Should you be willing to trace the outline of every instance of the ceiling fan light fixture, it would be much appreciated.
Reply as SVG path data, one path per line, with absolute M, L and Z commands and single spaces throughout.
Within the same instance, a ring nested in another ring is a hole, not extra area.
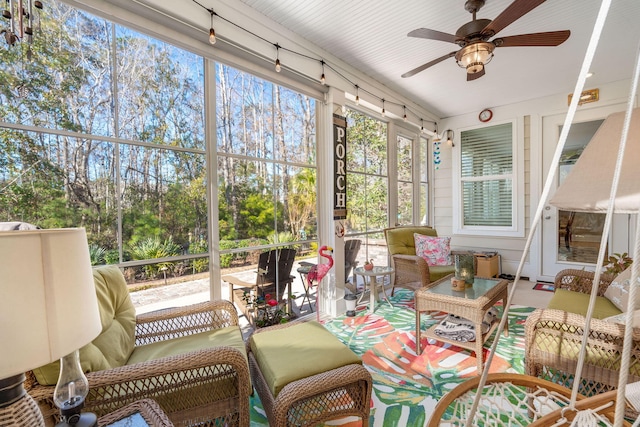
M 483 70 L 485 65 L 490 62 L 493 57 L 493 51 L 495 47 L 492 43 L 488 42 L 480 41 L 473 43 L 466 46 L 456 53 L 455 57 L 458 65 L 462 68 L 466 69 L 468 74 L 474 74 Z

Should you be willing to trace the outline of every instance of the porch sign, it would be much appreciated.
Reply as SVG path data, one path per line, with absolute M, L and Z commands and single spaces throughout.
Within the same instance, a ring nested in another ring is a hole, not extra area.
M 334 114 L 333 119 L 334 151 L 334 220 L 346 219 L 347 213 L 346 204 L 347 200 L 346 193 L 346 119 L 345 117 Z

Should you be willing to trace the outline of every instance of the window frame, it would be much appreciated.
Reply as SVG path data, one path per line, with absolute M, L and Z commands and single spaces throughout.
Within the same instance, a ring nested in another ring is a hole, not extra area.
M 424 183 L 421 180 L 421 173 L 422 169 L 427 167 L 427 162 L 420 158 L 420 151 L 421 135 L 408 128 L 392 122 L 389 125 L 389 132 L 387 145 L 389 161 L 388 166 L 389 188 L 390 196 L 390 205 L 389 226 L 414 225 L 421 221 L 420 212 L 420 205 L 423 201 L 420 200 L 420 185 Z M 400 138 L 410 141 L 411 159 L 411 176 L 410 180 L 400 180 L 398 176 L 398 139 Z M 399 198 L 399 187 L 400 183 L 411 184 L 411 221 L 405 224 L 400 224 L 398 220 L 398 214 L 400 206 L 402 202 Z
M 524 183 L 525 179 L 524 146 L 523 124 L 521 120 L 511 119 L 480 126 L 476 125 L 457 129 L 456 133 L 460 136 L 453 149 L 452 162 L 453 220 L 453 235 L 469 235 L 501 237 L 524 237 L 524 218 L 525 210 Z M 512 222 L 511 226 L 472 226 L 464 225 L 463 220 L 464 205 L 463 196 L 463 178 L 461 174 L 461 164 L 462 132 L 498 126 L 499 125 L 512 124 L 512 173 L 504 177 L 512 181 L 512 193 L 511 214 Z

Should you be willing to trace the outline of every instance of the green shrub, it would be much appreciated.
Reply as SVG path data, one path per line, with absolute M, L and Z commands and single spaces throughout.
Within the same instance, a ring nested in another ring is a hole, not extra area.
M 253 239 L 233 240 L 222 240 L 218 243 L 221 250 L 235 249 L 240 248 L 248 248 L 260 245 L 263 245 L 269 242 L 265 239 L 259 239 L 251 238 Z M 242 264 L 247 263 L 248 258 L 251 253 L 250 251 L 241 251 L 243 252 L 228 253 L 220 255 L 220 264 L 221 268 L 229 268 L 234 261 Z
M 199 238 L 189 245 L 189 252 L 193 254 L 196 253 L 208 253 L 208 243 L 206 239 L 202 238 Z M 209 261 L 208 257 L 206 258 L 199 258 L 191 260 L 191 263 L 194 273 L 199 273 L 208 270 L 209 265 Z
M 102 247 L 98 245 L 94 244 L 89 244 L 89 252 L 92 266 L 106 264 L 106 255 L 107 251 Z
M 131 253 L 134 260 L 149 260 L 179 255 L 181 247 L 175 243 L 171 237 L 163 241 L 158 237 L 144 238 L 131 246 Z M 174 263 L 168 262 L 161 262 L 163 263 L 150 264 L 143 266 L 143 272 L 147 278 L 155 278 L 163 268 L 171 269 Z
M 119 253 L 117 249 L 114 249 L 106 251 L 104 256 L 105 264 L 115 264 L 119 263 Z

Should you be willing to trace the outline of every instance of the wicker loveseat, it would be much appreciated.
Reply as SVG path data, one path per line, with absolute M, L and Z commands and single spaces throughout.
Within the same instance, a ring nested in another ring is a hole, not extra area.
M 414 233 L 427 236 L 438 237 L 436 229 L 426 226 L 408 226 L 404 227 L 386 228 L 384 232 L 388 250 L 395 272 L 392 285 L 392 295 L 396 287 L 401 287 L 415 290 L 427 285 L 432 282 L 455 272 L 454 265 L 447 265 L 429 266 L 425 260 L 421 257 L 416 255 L 416 250 L 414 238 Z
M 89 382 L 90 389 L 84 409 L 101 416 L 143 398 L 151 398 L 157 402 L 175 425 L 226 425 L 249 426 L 249 399 L 251 388 L 247 356 L 234 305 L 227 301 L 206 302 L 184 307 L 173 308 L 136 316 L 123 275 L 116 266 L 107 266 L 94 269 L 94 277 L 102 324 L 102 333 L 91 343 L 79 350 L 81 363 Z M 58 410 L 53 404 L 53 393 L 59 370 L 59 362 L 27 372 L 26 388 L 39 405 L 48 425 L 56 421 Z M 80 318 L 77 327 L 83 324 Z
M 545 379 L 572 388 L 586 323 L 585 317 L 594 273 L 580 270 L 563 270 L 555 278 L 556 292 L 548 308 L 535 310 L 527 319 L 525 325 L 525 374 Z M 614 278 L 608 274 L 601 277 L 594 315 L 591 322 L 585 359 L 581 378 L 580 393 L 587 396 L 602 393 L 617 388 L 619 373 L 621 364 L 625 325 L 603 319 L 621 312 L 603 295 Z M 633 343 L 628 379 L 629 383 L 640 381 L 640 329 L 634 328 L 632 332 Z

